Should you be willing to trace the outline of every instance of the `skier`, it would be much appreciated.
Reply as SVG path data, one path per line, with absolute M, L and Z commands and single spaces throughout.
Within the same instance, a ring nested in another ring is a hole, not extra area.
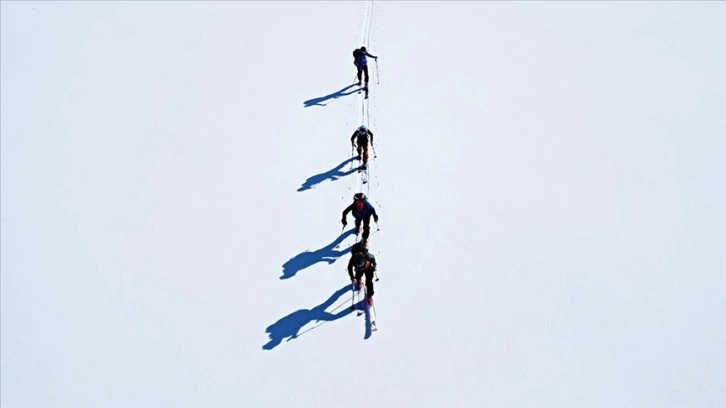
M 369 76 L 367 64 L 367 57 L 374 58 L 376 61 L 378 57 L 368 53 L 366 48 L 367 47 L 363 46 L 353 51 L 354 60 L 354 64 L 357 69 L 357 73 L 358 85 L 361 86 L 361 80 L 362 74 L 364 74 L 365 84 L 365 88 L 367 88 L 369 80 Z
M 348 271 L 351 281 L 358 291 L 362 288 L 362 278 L 365 273 L 366 283 L 367 302 L 370 307 L 373 302 L 372 297 L 374 293 L 373 282 L 374 272 L 376 271 L 377 265 L 374 255 L 369 253 L 365 245 L 359 242 L 353 245 L 351 249 L 351 257 L 348 264 Z M 353 270 L 355 270 L 355 275 L 353 274 Z
M 378 216 L 374 207 L 367 201 L 367 197 L 362 193 L 356 193 L 354 196 L 354 202 L 343 211 L 341 221 L 344 227 L 347 225 L 347 214 L 352 211 L 352 213 L 355 219 L 356 235 L 360 232 L 361 221 L 363 224 L 363 228 L 362 241 L 365 246 L 367 246 L 367 241 L 370 234 L 370 218 L 373 217 L 375 222 L 378 223 Z
M 361 167 L 365 170 L 368 160 L 368 143 L 370 138 L 371 147 L 373 144 L 373 134 L 365 125 L 361 125 L 353 134 L 351 137 L 351 143 L 352 147 L 357 148 L 358 158 L 362 160 L 363 165 Z

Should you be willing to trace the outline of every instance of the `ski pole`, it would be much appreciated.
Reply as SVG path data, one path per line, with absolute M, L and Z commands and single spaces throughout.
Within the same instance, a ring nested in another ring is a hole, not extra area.
M 380 79 L 378 70 L 377 57 L 375 60 L 376 66 L 376 70 L 377 84 L 380 84 Z
M 356 281 L 354 284 L 354 295 L 355 297 L 357 292 L 358 303 L 360 303 L 364 297 L 362 297 L 363 291 L 359 288 L 361 287 L 356 287 L 356 285 L 361 285 L 361 283 L 360 279 L 356 279 Z M 357 316 L 360 316 L 363 312 L 364 308 L 357 308 L 353 308 L 358 310 Z
M 374 155 L 374 158 L 377 158 L 377 156 L 374 145 L 372 144 L 374 143 L 371 143 L 371 147 L 373 151 Z
M 356 298 L 355 289 L 355 284 L 353 283 L 351 283 L 352 292 L 351 305 L 351 310 L 355 310 L 355 296 Z

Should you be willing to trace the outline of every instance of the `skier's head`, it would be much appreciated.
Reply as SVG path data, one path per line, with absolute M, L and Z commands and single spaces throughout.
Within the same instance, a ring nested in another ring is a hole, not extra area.
M 363 268 L 365 264 L 365 260 L 363 256 L 359 256 L 355 259 L 354 264 L 356 268 Z
M 362 125 L 357 129 L 362 132 L 366 132 L 367 131 L 367 127 L 364 125 Z
M 364 193 L 356 193 L 354 196 L 354 200 L 366 200 L 367 198 Z
M 364 201 L 362 200 L 356 200 L 355 204 L 355 208 L 359 211 L 362 211 L 364 207 Z
M 364 52 L 368 51 L 367 50 L 365 46 L 361 46 L 360 50 Z

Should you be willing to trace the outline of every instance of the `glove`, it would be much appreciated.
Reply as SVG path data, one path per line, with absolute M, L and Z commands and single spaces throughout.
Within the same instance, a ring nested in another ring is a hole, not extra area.
M 374 220 L 377 224 L 378 220 L 378 216 L 376 215 L 374 215 Z
M 377 60 L 378 59 L 377 55 L 375 58 L 374 56 L 374 60 Z
M 345 226 L 347 225 L 347 222 L 345 218 L 342 218 L 341 221 L 344 227 Z

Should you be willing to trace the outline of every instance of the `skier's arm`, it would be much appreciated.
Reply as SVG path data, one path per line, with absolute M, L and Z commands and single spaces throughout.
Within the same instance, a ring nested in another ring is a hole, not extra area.
M 377 269 L 377 263 L 374 255 L 369 253 L 368 255 L 369 259 L 370 262 L 374 271 Z
M 352 211 L 354 204 L 351 204 L 344 210 L 342 214 L 342 218 L 341 222 L 345 225 L 347 225 L 346 217 L 349 212 Z
M 371 145 L 373 145 L 373 132 L 369 130 L 368 131 L 368 135 L 369 133 Z
M 353 259 L 351 256 L 351 260 L 350 258 L 347 269 L 348 271 L 349 276 L 351 280 L 354 280 L 353 269 Z
M 375 222 L 377 223 L 379 218 L 374 207 L 369 203 L 371 214 L 373 217 Z
M 366 51 L 366 55 L 369 57 L 376 59 L 378 58 L 378 57 L 371 54 Z
M 354 146 L 355 146 L 354 139 L 356 138 L 357 132 L 357 131 L 353 133 L 353 136 L 352 134 L 350 141 L 351 139 L 351 145 Z

